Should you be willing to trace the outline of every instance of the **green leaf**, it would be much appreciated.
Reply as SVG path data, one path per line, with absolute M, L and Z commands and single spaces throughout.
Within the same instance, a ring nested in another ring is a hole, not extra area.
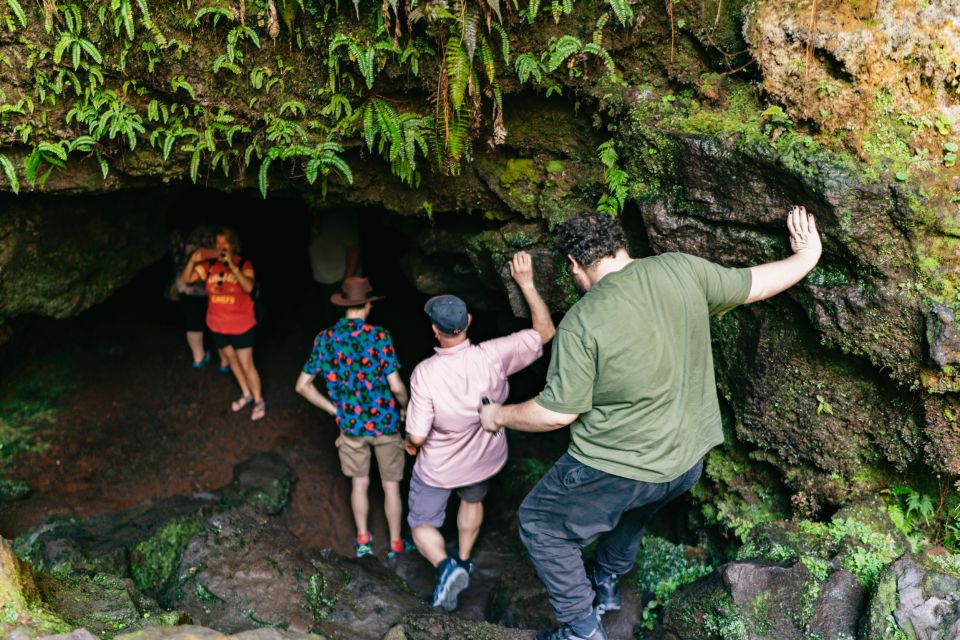
M 258 182 L 260 191 L 264 199 L 267 199 L 268 187 L 268 174 L 270 165 L 273 159 L 269 155 L 264 158 L 260 166 Z
M 452 36 L 448 39 L 445 55 L 445 67 L 448 83 L 450 100 L 454 110 L 459 110 L 464 101 L 470 74 L 470 61 L 460 42 L 459 38 Z
M 106 180 L 109 174 L 109 165 L 107 160 L 97 151 L 96 155 L 101 171 L 103 179 Z
M 623 26 L 626 26 L 628 21 L 632 20 L 633 16 L 632 9 L 628 0 L 606 0 L 612 9 L 614 14 Z
M 27 24 L 26 16 L 18 0 L 7 0 L 7 4 L 22 28 L 26 28 Z
M 4 155 L 0 154 L 0 165 L 7 180 L 10 185 L 11 189 L 15 194 L 19 194 L 20 186 L 15 168 L 11 161 Z
M 201 158 L 201 153 L 200 149 L 195 149 L 192 155 L 190 165 L 190 175 L 192 182 L 196 183 L 198 179 L 199 167 L 200 162 Z
M 90 57 L 98 64 L 102 64 L 102 58 L 100 53 L 93 43 L 85 39 L 80 39 L 79 44 L 87 54 Z
M 68 156 L 67 151 L 59 144 L 55 144 L 47 142 L 42 142 L 38 144 L 37 149 L 42 152 L 47 154 L 51 154 L 63 161 L 66 161 Z

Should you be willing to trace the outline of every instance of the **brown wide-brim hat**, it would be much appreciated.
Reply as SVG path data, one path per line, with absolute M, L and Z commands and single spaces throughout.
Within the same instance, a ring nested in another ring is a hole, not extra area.
M 360 306 L 373 301 L 382 300 L 384 296 L 377 296 L 373 294 L 372 286 L 367 278 L 357 277 L 350 277 L 344 279 L 341 285 L 341 292 L 331 295 L 330 300 L 334 305 L 346 307 Z

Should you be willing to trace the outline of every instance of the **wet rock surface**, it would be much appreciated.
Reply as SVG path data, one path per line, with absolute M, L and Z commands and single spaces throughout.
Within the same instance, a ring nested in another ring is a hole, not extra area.
M 258 514 L 248 506 L 211 518 L 185 548 L 182 562 L 171 589 L 165 596 L 169 602 L 185 611 L 198 623 L 233 633 L 255 626 L 273 626 L 299 632 L 318 631 L 332 638 L 352 638 L 377 640 L 405 614 L 426 610 L 426 605 L 406 588 L 403 582 L 374 559 L 346 560 L 331 553 L 313 553 L 306 550 L 295 536 L 276 520 Z
M 182 548 L 212 514 L 246 502 L 267 513 L 277 513 L 289 502 L 290 488 L 295 476 L 291 468 L 276 454 L 259 454 L 235 466 L 235 481 L 218 491 L 200 494 L 196 497 L 178 496 L 156 501 L 147 501 L 127 511 L 84 519 L 53 519 L 16 539 L 16 547 L 20 555 L 42 570 L 78 569 L 131 577 L 139 589 L 154 592 L 161 589 L 176 568 Z

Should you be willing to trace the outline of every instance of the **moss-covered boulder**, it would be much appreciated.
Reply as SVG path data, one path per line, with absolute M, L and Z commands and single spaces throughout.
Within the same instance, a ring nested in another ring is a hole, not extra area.
M 880 589 L 891 564 L 912 548 L 910 542 L 897 527 L 882 499 L 872 498 L 851 505 L 837 512 L 829 523 L 799 520 L 770 522 L 758 526 L 746 536 L 747 542 L 738 551 L 737 560 L 720 566 L 710 575 L 680 590 L 671 597 L 654 637 L 675 640 L 694 639 L 829 638 L 837 640 L 856 637 L 871 590 Z
M 837 639 L 854 637 L 865 599 L 863 587 L 847 572 L 838 572 L 828 577 L 813 574 L 805 563 L 778 564 L 762 561 L 731 562 L 719 567 L 715 573 L 683 589 L 672 597 L 661 624 L 652 637 L 663 640 L 757 640 L 773 638 L 784 640 L 816 637 Z
M 6 502 L 10 502 L 23 499 L 29 495 L 30 491 L 29 485 L 25 482 L 21 480 L 14 481 L 4 478 L 0 478 L 0 504 Z
M 229 485 L 215 492 L 219 499 L 227 504 L 246 504 L 269 515 L 279 514 L 289 504 L 292 487 L 297 478 L 296 473 L 280 456 L 272 452 L 261 452 L 235 465 L 233 471 L 233 481 Z
M 183 550 L 190 538 L 202 529 L 205 521 L 213 514 L 246 504 L 261 512 L 274 514 L 286 507 L 295 475 L 290 467 L 276 454 L 262 453 L 235 465 L 233 482 L 217 491 L 191 496 L 175 496 L 161 500 L 149 500 L 125 511 L 82 519 L 53 518 L 16 539 L 16 547 L 19 554 L 35 566 L 49 572 L 80 570 L 130 578 L 140 591 L 156 596 L 165 593 L 174 574 L 178 569 Z
M 15 542 L 18 552 L 36 567 L 52 572 L 78 569 L 132 578 L 139 589 L 154 593 L 176 568 L 182 547 L 209 516 L 220 508 L 218 501 L 178 496 L 158 501 L 148 501 L 126 511 L 83 519 L 53 519 L 19 537 Z
M 71 630 L 71 626 L 43 603 L 40 591 L 32 568 L 18 557 L 9 541 L 0 536 L 0 633 L 6 637 L 18 629 L 24 634 L 38 635 L 67 632 Z
M 331 637 L 378 640 L 406 614 L 427 611 L 427 605 L 409 591 L 403 582 L 374 559 L 346 560 L 328 552 L 319 554 L 307 551 L 296 537 L 276 520 L 258 514 L 248 506 L 212 517 L 184 549 L 183 561 L 165 600 L 189 613 L 195 621 L 230 633 L 257 626 L 269 626 L 301 632 L 315 631 Z
M 863 639 L 896 640 L 903 638 L 950 638 L 960 636 L 960 605 L 956 596 L 960 591 L 960 558 L 942 549 L 932 549 L 920 555 L 907 554 L 886 568 L 879 576 L 871 598 L 868 612 L 864 618 L 859 637 Z
M 190 620 L 180 612 L 163 610 L 151 599 L 139 593 L 131 580 L 105 574 L 91 574 L 83 572 L 72 572 L 55 574 L 38 574 L 37 579 L 38 589 L 45 604 L 72 627 L 85 629 L 106 640 L 119 634 L 146 627 L 176 625 Z

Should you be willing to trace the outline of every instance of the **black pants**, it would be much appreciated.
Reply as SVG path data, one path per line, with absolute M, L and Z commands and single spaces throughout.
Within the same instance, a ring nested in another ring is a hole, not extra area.
M 643 527 L 660 508 L 689 490 L 699 479 L 703 464 L 702 459 L 674 481 L 660 483 L 643 482 L 612 475 L 583 464 L 568 454 L 564 454 L 527 496 L 519 510 L 521 539 L 547 592 L 557 618 L 561 623 L 572 623 L 581 620 L 591 613 L 595 594 L 582 562 L 581 549 L 599 538 L 595 559 L 602 571 L 623 576 L 633 567 L 641 544 Z

